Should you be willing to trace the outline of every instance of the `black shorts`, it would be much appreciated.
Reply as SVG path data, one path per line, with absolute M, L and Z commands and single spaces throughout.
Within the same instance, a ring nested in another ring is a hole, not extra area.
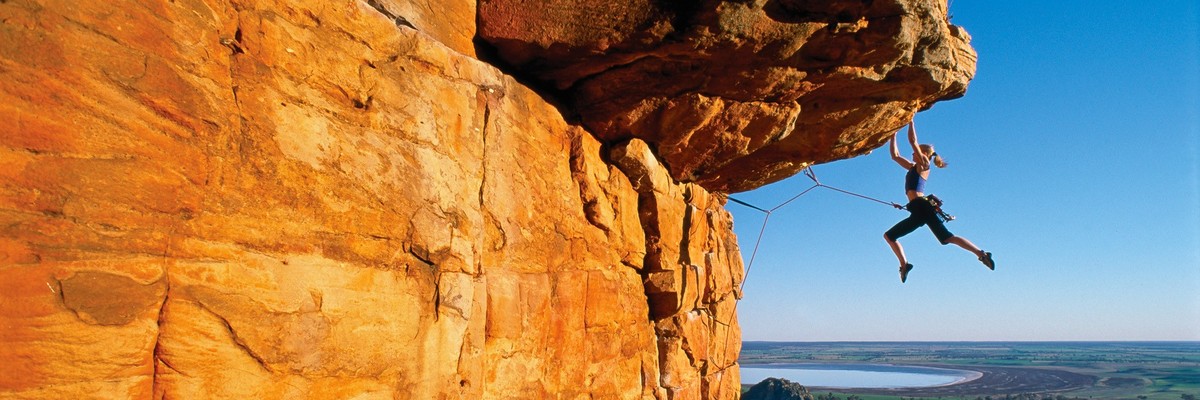
M 937 214 L 936 208 L 924 197 L 917 197 L 909 202 L 905 208 L 910 212 L 910 216 L 899 222 L 887 231 L 884 235 L 889 239 L 894 241 L 912 232 L 923 225 L 927 225 L 942 245 L 948 244 L 948 240 L 954 236 L 945 226 Z

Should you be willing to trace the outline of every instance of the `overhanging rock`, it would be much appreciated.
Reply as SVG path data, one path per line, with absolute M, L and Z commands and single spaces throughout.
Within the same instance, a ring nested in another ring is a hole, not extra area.
M 793 175 L 808 165 L 862 155 L 885 142 L 889 134 L 909 121 L 915 113 L 937 101 L 962 96 L 975 72 L 976 55 L 964 30 L 949 23 L 945 0 L 853 0 L 838 1 L 782 0 L 669 2 L 642 0 L 615 2 L 588 0 L 531 2 L 520 0 L 491 0 L 480 3 L 478 34 L 521 74 L 529 74 L 566 92 L 586 127 L 610 144 L 636 137 L 650 143 L 677 181 L 697 183 L 712 191 L 734 192 L 752 189 Z

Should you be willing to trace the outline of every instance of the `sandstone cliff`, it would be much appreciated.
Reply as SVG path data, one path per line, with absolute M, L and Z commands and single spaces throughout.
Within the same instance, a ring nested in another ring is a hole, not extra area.
M 523 4 L 511 1 L 355 0 L 319 1 L 155 0 L 0 0 L 0 259 L 0 398 L 447 398 L 737 398 L 740 338 L 734 306 L 744 272 L 722 193 L 778 180 L 802 166 L 868 151 L 921 107 L 963 93 L 975 62 L 964 32 L 946 24 L 944 3 L 927 0 L 856 2 L 704 1 L 687 10 L 662 9 L 661 2 Z

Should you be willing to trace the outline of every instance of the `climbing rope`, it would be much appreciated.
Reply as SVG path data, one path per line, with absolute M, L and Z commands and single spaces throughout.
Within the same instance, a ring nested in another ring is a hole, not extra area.
M 899 204 L 878 199 L 838 188 L 821 183 L 812 168 L 808 167 L 802 170 L 803 175 L 813 181 L 813 185 L 785 201 L 769 209 L 766 209 L 732 197 L 728 197 L 729 200 L 741 205 L 764 213 L 764 218 L 749 260 L 746 265 L 746 271 L 736 293 L 741 293 L 753 267 L 767 224 L 772 213 L 817 188 L 826 188 L 834 191 L 891 206 L 897 209 L 904 209 L 905 207 Z M 727 348 L 729 336 L 730 323 L 736 314 L 740 300 L 740 296 L 735 298 L 734 306 L 729 321 L 722 322 L 717 319 L 717 323 L 726 327 L 722 349 Z M 724 386 L 718 386 L 718 392 L 722 390 Z
M 905 207 L 896 203 L 888 202 L 871 197 L 822 184 L 812 171 L 811 167 L 804 169 L 804 174 L 815 182 L 815 187 L 824 187 L 838 192 L 872 201 L 886 205 L 889 205 L 898 209 L 902 209 Z
M 751 257 L 747 264 L 745 277 L 739 287 L 739 293 L 744 286 L 755 260 L 765 228 L 770 217 L 773 212 L 787 205 L 802 196 L 817 188 L 826 188 L 834 191 L 891 206 L 897 209 L 904 209 L 905 207 L 896 203 L 884 201 L 879 199 L 848 191 L 821 183 L 812 168 L 808 167 L 801 171 L 804 175 L 813 181 L 813 185 L 785 201 L 769 209 L 765 209 L 732 197 L 727 197 L 731 201 L 764 213 L 764 219 L 754 246 Z M 737 306 L 735 302 L 735 311 Z

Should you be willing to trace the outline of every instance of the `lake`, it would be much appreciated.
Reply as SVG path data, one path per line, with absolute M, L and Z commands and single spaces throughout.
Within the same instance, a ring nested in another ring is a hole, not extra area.
M 769 377 L 785 379 L 809 387 L 846 388 L 906 388 L 940 386 L 976 379 L 982 374 L 972 371 L 927 367 L 884 364 L 838 364 L 804 363 L 802 364 L 779 364 L 745 365 L 741 366 L 741 381 L 746 384 L 755 384 Z

